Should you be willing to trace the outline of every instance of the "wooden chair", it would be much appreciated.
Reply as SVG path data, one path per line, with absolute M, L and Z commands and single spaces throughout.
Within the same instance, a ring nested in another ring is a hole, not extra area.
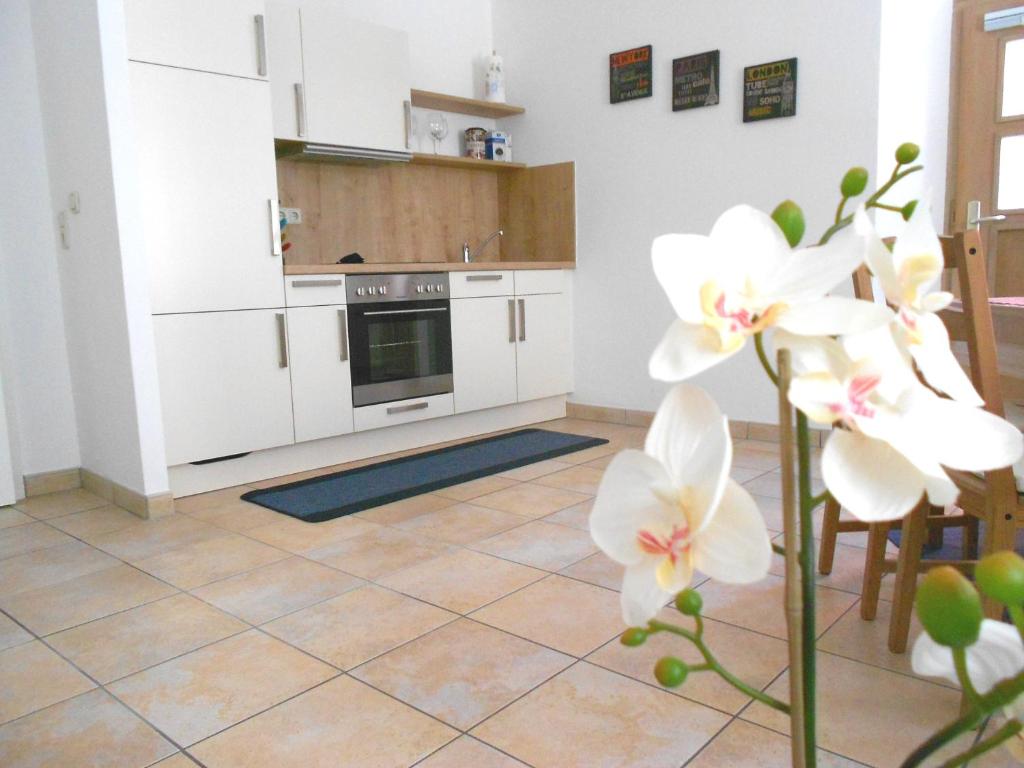
M 1024 521 L 1024 495 L 1018 492 L 1012 468 L 1005 468 L 980 474 L 949 471 L 961 491 L 957 504 L 967 517 L 964 541 L 966 553 L 962 561 L 922 560 L 922 547 L 929 523 L 927 501 L 923 502 L 901 521 L 901 541 L 898 558 L 891 560 L 885 557 L 887 536 L 892 523 L 870 525 L 862 594 L 862 617 L 872 619 L 876 612 L 881 579 L 886 572 L 895 572 L 895 590 L 889 630 L 889 648 L 894 654 L 906 651 L 918 573 L 943 563 L 970 570 L 977 555 L 978 521 L 984 521 L 986 530 L 981 554 L 1014 548 L 1017 524 Z M 952 339 L 966 342 L 972 380 L 989 411 L 1000 416 L 1005 415 L 986 273 L 985 259 L 979 232 L 970 231 L 941 238 L 946 268 L 956 269 L 961 293 L 963 312 L 944 311 L 943 315 Z M 992 618 L 1001 617 L 1003 607 L 992 601 L 985 601 L 985 613 Z

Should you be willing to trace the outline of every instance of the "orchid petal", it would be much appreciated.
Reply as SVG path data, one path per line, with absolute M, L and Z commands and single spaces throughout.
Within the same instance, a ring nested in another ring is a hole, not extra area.
M 918 316 L 916 329 L 921 343 L 910 343 L 908 348 L 918 368 L 925 379 L 931 386 L 959 402 L 971 406 L 984 406 L 984 401 L 977 392 L 970 379 L 957 360 L 950 347 L 948 331 L 939 317 L 929 312 Z
M 926 312 L 932 312 L 936 313 L 946 308 L 956 299 L 952 293 L 944 291 L 930 293 L 923 297 L 920 303 L 921 309 Z
M 729 480 L 719 506 L 693 546 L 694 565 L 698 570 L 715 579 L 726 583 L 751 583 L 762 579 L 766 574 L 770 565 L 772 551 L 764 520 L 752 496 L 733 480 Z
M 840 343 L 851 361 L 870 360 L 875 370 L 882 372 L 882 377 L 876 389 L 876 393 L 885 400 L 894 404 L 908 389 L 920 387 L 920 383 L 911 365 L 909 357 L 894 340 L 892 326 L 886 326 L 862 333 L 848 335 L 843 337 Z
M 823 425 L 831 425 L 843 415 L 832 406 L 845 402 L 846 392 L 843 383 L 827 372 L 806 374 L 796 377 L 791 381 L 788 393 L 790 403 L 801 410 L 809 419 Z
M 865 332 L 887 324 L 893 319 L 893 313 L 887 307 L 870 302 L 846 297 L 834 296 L 825 296 L 815 300 L 789 307 L 779 315 L 775 325 L 791 333 L 808 336 L 827 336 Z
M 878 280 L 887 299 L 895 304 L 899 304 L 900 294 L 900 283 L 894 266 L 892 253 L 878 235 L 872 223 L 863 208 L 859 208 L 855 214 L 853 228 L 865 238 L 866 244 L 866 263 L 873 274 Z
M 984 695 L 998 682 L 1015 676 L 1024 669 L 1024 645 L 1017 630 L 1014 626 L 990 619 L 983 619 L 978 640 L 966 649 L 967 672 L 978 693 Z M 935 642 L 925 631 L 915 641 L 911 658 L 913 671 L 918 675 L 943 678 L 955 684 L 960 685 L 956 672 L 951 649 Z
M 904 302 L 912 296 L 915 304 L 918 296 L 925 291 L 940 277 L 944 264 L 941 245 L 933 224 L 930 206 L 925 204 L 918 204 L 903 231 L 897 239 L 893 249 L 893 262 L 896 273 L 900 276 L 901 290 L 904 295 Z
M 823 479 L 830 492 L 840 504 L 862 521 L 873 522 L 899 519 L 912 510 L 920 500 L 925 489 L 924 477 L 906 458 L 887 443 L 856 432 L 835 429 L 829 436 L 823 451 L 821 466 Z
M 672 489 L 672 484 L 663 466 L 655 459 L 640 451 L 626 450 L 616 456 L 604 472 L 589 519 L 591 536 L 597 545 L 613 560 L 628 566 L 641 562 L 647 556 L 640 548 L 636 538 L 640 530 L 653 528 L 657 530 L 671 529 L 672 524 L 679 522 L 678 514 L 658 495 L 658 489 Z
M 623 620 L 628 626 L 643 626 L 661 610 L 671 595 L 662 590 L 658 583 L 657 574 L 660 563 L 659 559 L 652 557 L 646 557 L 639 562 L 626 568 L 624 575 L 620 597 Z
M 849 279 L 855 269 L 864 262 L 866 247 L 864 238 L 848 227 L 841 231 L 826 244 L 786 252 L 784 260 L 769 271 L 765 270 L 765 277 L 758 287 L 764 294 L 772 296 L 774 301 L 780 301 L 790 305 L 818 299 L 842 282 Z
M 721 267 L 717 249 L 711 239 L 705 236 L 686 234 L 671 234 L 657 237 L 652 244 L 652 261 L 655 275 L 679 318 L 686 322 L 696 324 L 702 323 L 703 315 L 700 299 L 700 287 L 706 283 L 713 280 Z
M 773 336 L 773 346 L 775 350 L 788 349 L 791 354 L 791 365 L 797 375 L 826 372 L 840 380 L 846 378 L 849 367 L 849 360 L 841 345 L 833 339 L 825 337 L 809 337 L 792 334 L 779 329 Z
M 718 217 L 710 233 L 720 260 L 716 271 L 723 277 L 722 282 L 734 274 L 733 280 L 742 276 L 771 276 L 777 272 L 781 264 L 788 260 L 792 252 L 780 228 L 769 215 L 748 205 L 737 205 L 727 210 Z
M 682 381 L 698 374 L 729 358 L 741 349 L 743 345 L 739 344 L 734 349 L 722 352 L 718 334 L 706 326 L 689 324 L 681 320 L 676 320 L 670 326 L 652 355 L 649 364 L 649 373 L 652 378 L 662 381 Z
M 672 484 L 677 488 L 688 488 L 688 503 L 703 516 L 718 505 L 731 466 L 732 446 L 727 421 L 712 398 L 703 390 L 693 385 L 683 384 L 674 387 L 660 405 L 646 438 L 645 453 L 655 458 L 667 469 Z

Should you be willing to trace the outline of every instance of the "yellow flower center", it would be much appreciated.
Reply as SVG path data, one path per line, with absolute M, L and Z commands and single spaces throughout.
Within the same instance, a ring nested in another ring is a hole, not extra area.
M 934 253 L 922 253 L 910 256 L 904 259 L 900 265 L 898 279 L 902 290 L 901 303 L 915 309 L 919 307 L 919 292 L 921 287 L 933 281 L 941 272 L 943 264 L 942 259 Z
M 679 514 L 679 522 L 673 524 L 669 532 L 641 529 L 637 535 L 637 543 L 645 553 L 664 557 L 656 573 L 658 583 L 666 591 L 673 591 L 677 581 L 676 572 L 681 560 L 685 564 L 687 573 L 692 572 L 692 544 L 693 538 L 689 510 L 692 504 L 692 491 L 688 488 L 674 488 L 655 489 L 655 495 Z
M 709 281 L 700 287 L 700 297 L 704 325 L 717 333 L 720 352 L 733 352 L 741 346 L 747 337 L 758 333 L 775 324 L 779 315 L 786 309 L 786 305 L 781 302 L 771 304 L 759 314 L 749 307 L 749 301 L 737 300 L 735 295 L 731 297 L 714 281 Z

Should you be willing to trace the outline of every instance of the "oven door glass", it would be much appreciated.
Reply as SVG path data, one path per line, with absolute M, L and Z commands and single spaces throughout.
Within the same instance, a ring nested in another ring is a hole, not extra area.
M 350 305 L 350 342 L 354 406 L 359 406 L 442 393 L 452 391 L 451 337 L 449 304 L 448 300 L 380 303 L 376 304 Z

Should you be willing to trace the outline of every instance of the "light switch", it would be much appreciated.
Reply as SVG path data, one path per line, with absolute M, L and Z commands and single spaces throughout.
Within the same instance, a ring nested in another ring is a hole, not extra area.
M 78 192 L 70 192 L 68 199 L 69 208 L 72 213 L 76 214 L 80 213 L 80 197 Z
M 62 248 L 66 250 L 70 248 L 70 236 L 67 212 L 62 210 L 58 215 L 58 222 L 59 234 Z

